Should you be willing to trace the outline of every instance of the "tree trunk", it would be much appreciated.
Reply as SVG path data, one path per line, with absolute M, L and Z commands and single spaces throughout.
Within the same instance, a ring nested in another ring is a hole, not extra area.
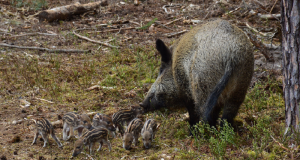
M 299 51 L 300 45 L 300 34 L 299 30 L 300 14 L 300 0 L 281 0 L 281 13 L 282 35 L 282 42 L 283 64 L 283 75 L 284 77 L 283 84 L 285 103 L 286 126 L 285 135 L 290 128 L 292 132 L 299 131 L 299 106 L 300 94 L 299 90 L 300 90 L 299 86 L 300 50 Z

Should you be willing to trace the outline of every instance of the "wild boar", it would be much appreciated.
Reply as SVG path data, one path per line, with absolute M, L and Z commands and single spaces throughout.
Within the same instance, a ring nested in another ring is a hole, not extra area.
M 35 144 L 39 135 L 39 133 L 42 137 L 44 141 L 44 143 L 43 147 L 46 147 L 46 145 L 48 141 L 48 135 L 51 134 L 51 136 L 56 142 L 60 148 L 63 147 L 63 146 L 57 137 L 56 138 L 55 132 L 53 126 L 47 119 L 43 118 L 37 120 L 32 120 L 35 122 L 36 126 L 36 130 L 34 139 L 32 143 L 32 145 Z
M 129 124 L 124 134 L 123 139 L 123 148 L 127 150 L 131 149 L 131 147 L 132 143 L 134 143 L 136 147 L 138 143 L 138 138 L 140 133 L 143 126 L 142 121 L 140 119 L 136 118 L 132 120 Z
M 110 117 L 107 115 L 100 113 L 98 113 L 94 115 L 92 122 L 92 126 L 96 128 L 102 127 L 108 129 L 108 130 L 110 134 L 113 138 L 115 137 L 114 133 L 116 129 L 115 128 L 112 121 L 111 117 Z
M 216 125 L 221 109 L 223 109 L 222 120 L 226 120 L 231 124 L 237 114 L 240 106 L 244 100 L 248 88 L 252 78 L 254 67 L 254 61 L 253 48 L 251 42 L 242 30 L 224 20 L 219 19 L 202 24 L 196 27 L 184 35 L 169 48 L 159 38 L 156 42 L 156 48 L 161 56 L 161 65 L 157 79 L 152 85 L 140 106 L 146 111 L 155 110 L 162 107 L 185 106 L 189 114 L 189 123 L 191 127 L 197 124 L 200 120 L 205 122 L 212 126 Z
M 105 128 L 99 127 L 101 128 L 95 128 L 88 131 L 83 134 L 74 144 L 74 148 L 72 156 L 75 157 L 79 154 L 80 154 L 84 147 L 84 145 L 88 145 L 91 156 L 92 154 L 93 145 L 95 142 L 99 142 L 100 144 L 99 149 L 98 147 L 97 151 L 101 150 L 102 146 L 104 143 L 108 145 L 109 151 L 110 153 L 111 149 L 111 145 L 109 140 L 108 139 L 108 130 Z
M 154 119 L 150 119 L 146 121 L 143 127 L 141 132 L 143 143 L 145 148 L 147 149 L 151 147 L 151 142 L 154 140 L 157 127 L 157 123 L 156 122 Z
M 118 128 L 118 129 L 122 136 L 123 136 L 124 132 L 124 126 L 125 126 L 132 120 L 138 116 L 138 115 L 144 113 L 143 108 L 142 108 L 138 106 L 131 106 L 131 109 L 124 109 L 120 110 L 113 114 L 112 119 L 113 122 L 116 128 Z
M 65 114 L 62 119 L 63 119 L 63 140 L 65 141 L 69 139 L 70 137 L 74 135 L 74 130 L 78 130 L 78 138 L 80 137 L 84 128 L 90 129 L 92 127 L 91 122 L 91 120 L 89 116 L 85 114 L 83 114 L 79 115 L 78 113 L 70 112 L 69 112 Z

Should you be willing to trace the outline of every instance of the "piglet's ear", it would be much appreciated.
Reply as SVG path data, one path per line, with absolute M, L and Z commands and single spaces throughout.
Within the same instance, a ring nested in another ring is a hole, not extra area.
M 162 40 L 158 39 L 156 41 L 156 48 L 159 52 L 161 55 L 161 61 L 167 63 L 169 63 L 171 60 L 172 56 L 171 52 L 167 46 L 166 46 Z

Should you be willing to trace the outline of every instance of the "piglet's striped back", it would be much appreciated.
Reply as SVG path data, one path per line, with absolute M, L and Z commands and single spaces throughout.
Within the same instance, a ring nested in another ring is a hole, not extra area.
M 143 125 L 141 120 L 138 118 L 136 118 L 132 120 L 129 124 L 126 130 L 127 133 L 133 132 L 140 128 L 142 128 Z

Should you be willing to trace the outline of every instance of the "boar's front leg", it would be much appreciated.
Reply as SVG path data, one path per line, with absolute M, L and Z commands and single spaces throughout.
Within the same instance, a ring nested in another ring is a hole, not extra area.
M 201 113 L 199 109 L 200 108 L 196 109 L 194 104 L 190 104 L 192 105 L 188 105 L 187 108 L 189 115 L 190 132 L 190 136 L 193 136 L 193 133 L 197 133 L 195 131 L 195 126 L 198 122 L 199 124 L 200 116 Z

